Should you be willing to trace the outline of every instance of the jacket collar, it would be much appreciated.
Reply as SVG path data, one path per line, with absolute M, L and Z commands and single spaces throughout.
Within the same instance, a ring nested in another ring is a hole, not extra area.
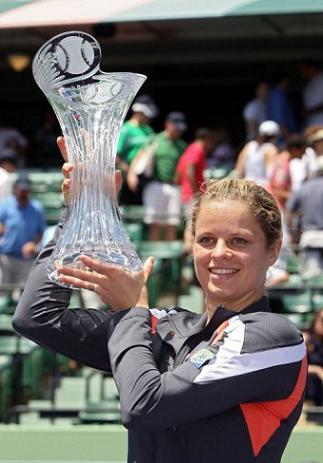
M 270 310 L 268 300 L 266 296 L 263 296 L 260 300 L 246 307 L 246 308 L 239 312 L 232 311 L 222 306 L 219 306 L 213 315 L 209 323 L 207 325 L 207 314 L 206 312 L 202 315 L 192 313 L 182 309 L 178 314 L 166 316 L 159 321 L 157 325 L 157 332 L 165 342 L 172 344 L 176 334 L 176 339 L 181 338 L 182 342 L 189 337 L 203 332 L 211 334 L 226 320 L 236 315 L 245 314 L 256 312 L 269 312 Z M 174 308 L 175 310 L 180 308 Z

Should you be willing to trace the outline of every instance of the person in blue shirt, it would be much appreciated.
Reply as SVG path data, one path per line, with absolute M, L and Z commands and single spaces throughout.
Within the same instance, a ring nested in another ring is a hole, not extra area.
M 296 133 L 298 129 L 297 125 L 297 121 L 294 109 L 289 99 L 288 93 L 289 83 L 289 77 L 283 74 L 281 74 L 274 77 L 273 81 L 274 85 L 268 96 L 266 112 L 267 118 L 269 120 L 275 121 L 280 127 L 282 140 L 286 140 L 291 134 Z
M 45 228 L 45 222 L 42 207 L 38 201 L 30 200 L 31 188 L 31 181 L 26 177 L 19 177 L 14 184 L 14 193 L 5 200 L 0 203 L 0 280 L 1 284 L 23 284 L 26 280 L 34 260 L 39 251 L 39 244 Z

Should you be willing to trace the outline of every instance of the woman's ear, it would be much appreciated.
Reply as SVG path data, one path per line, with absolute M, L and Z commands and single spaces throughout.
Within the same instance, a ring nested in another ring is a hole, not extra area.
M 282 244 L 282 240 L 280 239 L 278 240 L 276 240 L 272 246 L 270 248 L 268 252 L 269 260 L 269 264 L 270 266 L 274 264 L 276 261 L 279 255 L 281 248 Z

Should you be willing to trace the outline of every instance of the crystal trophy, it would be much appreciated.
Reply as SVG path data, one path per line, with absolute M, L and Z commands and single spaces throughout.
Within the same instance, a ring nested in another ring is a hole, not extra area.
M 89 34 L 77 31 L 71 31 L 54 36 L 38 50 L 33 61 L 33 74 L 36 82 L 48 99 L 59 121 L 66 144 L 69 162 L 75 166 L 71 174 L 71 186 L 68 213 L 59 238 L 52 254 L 48 269 L 49 278 L 59 284 L 57 266 L 67 266 L 77 268 L 86 268 L 78 257 L 85 255 L 106 262 L 122 266 L 128 270 L 135 271 L 142 269 L 142 264 L 122 224 L 118 207 L 115 183 L 115 164 L 117 139 L 126 114 L 136 94 L 146 79 L 144 75 L 124 72 L 106 73 L 100 70 L 101 50 L 98 42 Z

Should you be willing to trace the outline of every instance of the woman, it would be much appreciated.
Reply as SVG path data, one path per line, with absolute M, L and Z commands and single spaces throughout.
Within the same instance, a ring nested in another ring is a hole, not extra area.
M 280 133 L 279 126 L 275 121 L 264 121 L 259 127 L 258 134 L 255 140 L 249 141 L 243 148 L 239 154 L 238 157 L 235 168 L 236 174 L 238 178 L 244 178 L 255 181 L 258 185 L 266 186 L 270 177 L 273 166 L 278 152 L 276 145 L 277 139 Z
M 45 346 L 93 367 L 112 372 L 119 390 L 123 422 L 129 430 L 128 463 L 196 463 L 279 462 L 291 432 L 301 412 L 306 375 L 306 353 L 302 336 L 295 326 L 283 317 L 270 313 L 264 291 L 266 271 L 278 256 L 281 239 L 281 223 L 279 210 L 270 194 L 253 182 L 234 179 L 210 183 L 193 208 L 191 224 L 194 239 L 193 252 L 196 273 L 204 291 L 207 310 L 202 316 L 177 307 L 165 310 L 134 306 L 144 285 L 144 274 L 133 274 L 85 257 L 81 258 L 93 272 L 60 268 L 61 281 L 93 290 L 115 309 L 109 313 L 88 309 L 67 310 L 70 290 L 52 285 L 45 275 L 45 267 L 52 248 L 48 247 L 39 257 L 17 308 L 14 324 L 17 331 Z M 152 267 L 150 259 L 145 265 L 146 275 Z

